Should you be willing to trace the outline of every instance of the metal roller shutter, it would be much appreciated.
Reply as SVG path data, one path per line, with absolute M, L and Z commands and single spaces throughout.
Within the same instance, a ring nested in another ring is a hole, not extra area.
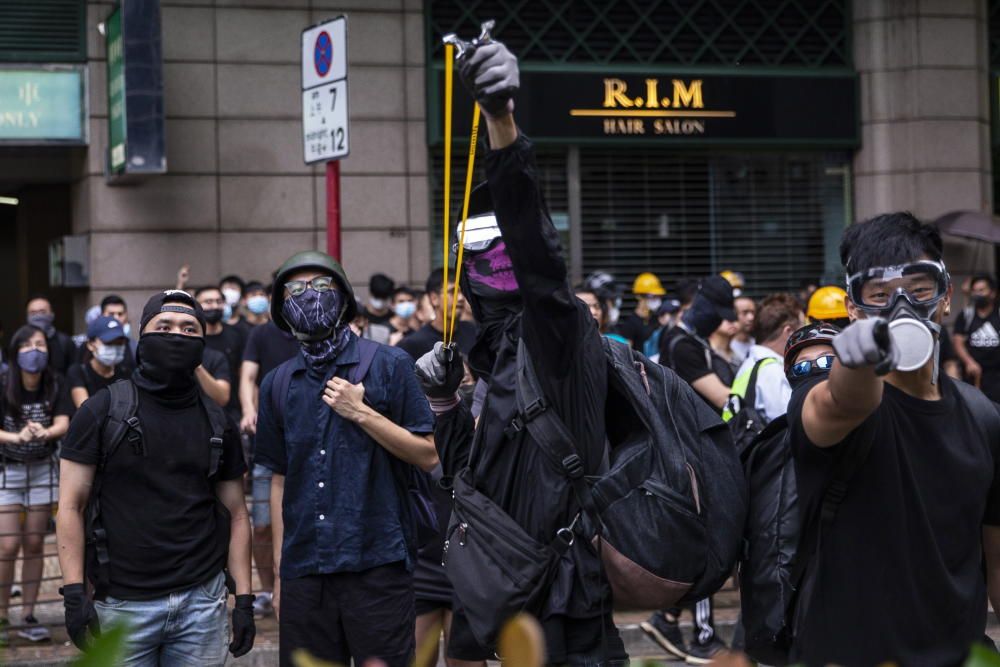
M 0 0 L 0 62 L 86 62 L 86 3 L 82 0 Z

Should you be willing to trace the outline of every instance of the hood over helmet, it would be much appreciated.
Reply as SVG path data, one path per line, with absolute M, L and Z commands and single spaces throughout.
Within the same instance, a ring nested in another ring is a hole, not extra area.
M 284 285 L 292 274 L 303 269 L 314 269 L 329 273 L 336 281 L 338 289 L 344 293 L 344 313 L 340 321 L 350 323 L 357 315 L 357 304 L 353 289 L 341 264 L 327 254 L 319 251 L 312 250 L 297 253 L 284 262 L 279 269 L 275 277 L 270 306 L 271 319 L 281 330 L 292 332 L 291 328 L 286 321 L 283 314 L 283 308 L 285 299 L 284 290 Z

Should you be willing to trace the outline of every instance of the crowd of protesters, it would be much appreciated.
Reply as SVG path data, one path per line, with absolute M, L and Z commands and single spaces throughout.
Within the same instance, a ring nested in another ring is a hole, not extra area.
M 43 294 L 32 297 L 4 355 L 0 461 L 0 646 L 8 642 L 16 560 L 22 559 L 18 636 L 33 642 L 51 638 L 35 616 L 45 539 L 55 507 L 67 631 L 81 649 L 109 623 L 128 622 L 128 664 L 221 664 L 253 648 L 256 616 L 278 613 L 281 665 L 290 665 L 296 648 L 339 663 L 377 658 L 392 666 L 410 664 L 416 648 L 439 637 L 450 665 L 483 665 L 494 656 L 504 609 L 527 609 L 539 619 L 551 664 L 624 665 L 629 661 L 612 616 L 617 591 L 608 578 L 603 534 L 582 481 L 607 474 L 621 422 L 608 408 L 616 398 L 612 357 L 625 351 L 639 368 L 648 360 L 669 370 L 640 374 L 648 392 L 659 377 L 678 382 L 677 406 L 688 405 L 702 432 L 740 423 L 755 439 L 781 427 L 797 479 L 799 517 L 823 516 L 791 609 L 789 655 L 807 665 L 958 664 L 985 635 L 987 600 L 1000 604 L 1000 420 L 991 402 L 1000 399 L 1000 309 L 995 278 L 978 274 L 964 285 L 968 306 L 957 312 L 952 336 L 943 325 L 955 295 L 937 231 L 900 212 L 848 227 L 840 248 L 847 284 L 805 280 L 799 293 L 762 294 L 737 268 L 667 283 L 650 271 L 634 277 L 630 295 L 614 275 L 599 270 L 574 287 L 533 170 L 533 145 L 514 123 L 512 95 L 518 88 L 517 61 L 502 44 L 488 41 L 468 51 L 459 74 L 484 111 L 489 141 L 486 175 L 453 242 L 464 247 L 461 287 L 452 325 L 444 270 L 436 270 L 417 288 L 375 273 L 362 300 L 338 261 L 316 250 L 296 254 L 261 283 L 232 275 L 190 290 L 185 266 L 175 286 L 149 298 L 135 327 L 123 298 L 109 294 L 87 314 L 84 334 L 74 337 L 55 329 L 52 305 Z M 714 627 L 711 590 L 697 597 L 675 596 L 641 628 L 666 651 L 692 664 L 707 664 L 727 648 Z M 506 541 L 552 558 L 551 567 L 529 575 L 537 563 L 509 561 L 504 549 L 476 534 L 487 526 Z M 697 510 L 703 482 L 689 466 Z M 694 630 L 686 638 L 679 623 L 688 609 Z M 572 447 L 553 462 L 545 448 Z M 741 435 L 725 442 L 735 458 Z M 260 585 L 251 591 L 253 562 Z M 753 642 L 737 634 L 736 649 Z

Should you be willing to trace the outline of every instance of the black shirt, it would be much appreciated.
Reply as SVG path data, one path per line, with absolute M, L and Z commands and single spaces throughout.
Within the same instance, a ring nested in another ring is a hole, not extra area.
M 227 363 L 231 388 L 230 400 L 225 409 L 238 420 L 240 412 L 238 389 L 241 363 L 246 342 L 245 336 L 238 327 L 224 324 L 222 330 L 219 334 L 205 336 L 206 349 L 215 350 L 223 355 Z
M 100 375 L 95 371 L 89 362 L 73 364 L 69 371 L 67 377 L 69 390 L 79 387 L 85 388 L 88 393 L 88 397 L 93 396 L 101 389 L 108 386 L 118 380 L 131 376 L 131 369 L 126 369 L 122 363 L 114 368 L 113 376 L 107 378 Z
M 65 376 L 69 368 L 77 358 L 77 348 L 70 335 L 59 331 L 55 331 L 52 337 L 47 337 L 47 346 L 48 350 L 49 366 L 60 375 Z
M 981 639 L 985 632 L 987 595 L 983 573 L 981 533 L 982 524 L 1000 525 L 1000 485 L 997 481 L 997 443 L 986 442 L 950 378 L 941 375 L 942 401 L 919 400 L 886 383 L 881 406 L 840 444 L 825 449 L 814 446 L 805 435 L 800 418 L 807 391 L 825 378 L 821 376 L 795 389 L 788 408 L 791 447 L 795 460 L 801 516 L 808 517 L 818 505 L 836 460 L 846 448 L 868 439 L 874 442 L 867 461 L 855 475 L 830 529 L 823 534 L 814 589 L 801 627 L 795 660 L 810 665 L 837 664 L 866 667 L 888 661 L 904 665 L 960 665 L 972 643 Z
M 296 355 L 301 348 L 298 342 L 293 335 L 280 329 L 272 322 L 253 328 L 247 340 L 243 355 L 243 360 L 258 363 L 260 367 L 257 377 L 257 385 L 259 386 L 263 378 L 272 370 L 285 361 Z
M 615 328 L 615 332 L 622 336 L 630 341 L 634 350 L 642 351 L 645 342 L 656 330 L 660 326 L 656 317 L 651 315 L 646 319 L 641 318 L 639 315 L 633 312 L 622 317 Z
M 965 309 L 959 314 L 954 327 L 955 334 L 965 336 L 966 349 L 975 361 L 981 366 L 983 371 L 980 386 L 983 392 L 993 401 L 1000 401 L 1000 312 L 994 308 L 987 317 L 982 317 L 973 309 L 971 321 L 967 317 L 968 313 Z
M 396 346 L 407 352 L 414 360 L 418 360 L 423 355 L 433 350 L 435 344 L 443 340 L 441 332 L 429 324 L 425 324 L 424 326 L 403 338 Z M 475 325 L 469 322 L 460 321 L 456 324 L 454 339 L 459 349 L 466 356 L 476 342 L 477 330 Z
M 47 401 L 44 396 L 44 392 L 40 390 L 22 392 L 20 412 L 16 415 L 9 415 L 4 397 L 6 393 L 0 391 L 0 410 L 2 410 L 2 427 L 5 432 L 16 433 L 22 430 L 29 420 L 38 423 L 47 428 L 51 426 L 55 416 L 73 416 L 74 407 L 69 395 L 66 381 L 60 377 L 56 377 L 57 387 L 52 401 Z M 47 459 L 57 448 L 58 441 L 45 441 L 39 440 L 25 443 L 3 445 L 0 449 L 0 463 L 7 461 L 20 463 Z
M 220 536 L 227 534 L 229 518 L 215 496 L 214 482 L 239 478 L 246 471 L 238 431 L 231 419 L 223 439 L 223 454 L 216 480 L 209 479 L 211 425 L 196 392 L 187 400 L 169 401 L 139 389 L 138 417 L 142 428 L 145 457 L 123 443 L 108 460 L 102 483 L 101 504 L 102 523 L 107 532 L 110 561 L 110 595 L 122 599 L 152 599 L 202 583 L 218 574 L 225 567 L 228 542 Z M 101 425 L 109 412 L 110 392 L 102 389 L 83 404 L 73 419 L 61 451 L 61 458 L 87 465 L 96 465 L 101 455 Z
M 214 349 L 205 347 L 202 364 L 207 372 L 216 380 L 220 380 L 228 382 L 232 382 L 229 365 L 224 354 Z

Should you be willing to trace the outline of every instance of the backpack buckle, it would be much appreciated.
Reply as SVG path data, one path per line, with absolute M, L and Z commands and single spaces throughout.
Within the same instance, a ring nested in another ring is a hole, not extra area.
M 539 397 L 539 398 L 527 405 L 523 413 L 526 421 L 531 421 L 545 411 L 548 407 L 544 397 Z
M 563 459 L 562 466 L 567 475 L 571 479 L 577 479 L 583 476 L 584 472 L 582 462 L 577 454 L 572 454 Z
M 514 439 L 524 428 L 524 424 L 519 416 L 515 416 L 504 430 L 504 436 L 509 440 Z
M 223 445 L 223 439 L 220 437 L 211 437 L 210 442 L 211 446 L 217 448 L 221 448 Z

